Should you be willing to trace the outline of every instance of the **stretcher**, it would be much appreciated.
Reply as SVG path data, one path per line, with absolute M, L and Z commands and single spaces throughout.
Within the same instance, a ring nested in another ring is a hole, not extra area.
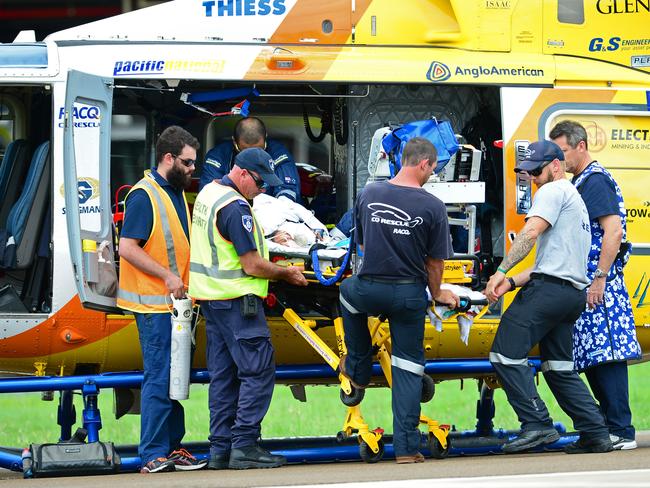
M 272 314 L 280 314 L 304 340 L 338 375 L 340 386 L 340 399 L 347 409 L 342 428 L 336 437 L 342 441 L 356 434 L 359 444 L 360 457 L 366 462 L 373 463 L 382 459 L 384 452 L 383 429 L 371 429 L 363 416 L 360 405 L 366 390 L 355 388 L 348 379 L 339 373 L 339 358 L 346 353 L 343 324 L 339 302 L 339 283 L 351 275 L 349 263 L 349 254 L 333 253 L 327 249 L 312 249 L 308 252 L 293 249 L 290 254 L 271 252 L 271 260 L 282 265 L 292 265 L 301 267 L 308 282 L 308 287 L 296 287 L 283 282 L 271 282 L 267 304 Z M 376 359 L 384 376 L 372 378 L 370 386 L 392 386 L 390 326 L 383 317 L 369 317 L 368 324 Z M 460 256 L 456 259 L 446 261 L 443 274 L 443 282 L 477 287 L 480 281 L 478 276 L 479 262 L 474 256 Z M 449 426 L 422 414 L 419 422 L 426 427 L 428 448 L 433 458 L 446 458 L 450 451 Z M 460 308 L 447 313 L 443 321 L 452 321 L 472 311 L 474 320 L 480 319 L 488 310 L 487 300 L 462 298 Z M 435 392 L 435 380 L 425 373 L 422 378 L 422 403 L 430 402 Z M 333 325 L 335 337 L 335 347 L 331 347 L 318 333 L 324 323 Z

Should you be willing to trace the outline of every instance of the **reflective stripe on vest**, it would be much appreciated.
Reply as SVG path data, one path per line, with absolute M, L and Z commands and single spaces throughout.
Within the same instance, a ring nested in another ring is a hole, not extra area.
M 218 279 L 231 279 L 242 278 L 247 276 L 243 269 L 231 270 L 220 270 L 216 243 L 213 232 L 208 229 L 208 240 L 211 250 L 211 266 L 209 267 L 197 262 L 190 262 L 190 272 L 194 272 Z M 215 218 L 218 210 L 230 200 L 240 199 L 242 197 L 233 190 L 227 192 L 214 203 L 211 209 L 208 221 L 209 223 L 216 222 Z
M 174 243 L 167 212 L 159 212 L 158 215 L 160 217 L 163 233 L 165 238 L 168 262 L 170 271 L 171 271 L 178 276 L 179 274 L 174 247 Z M 156 202 L 159 209 L 165 208 L 160 195 L 154 186 L 150 181 L 144 180 L 142 182 L 142 186 L 149 188 L 156 201 Z
M 250 293 L 263 297 L 267 294 L 269 280 L 247 275 L 242 267 L 233 244 L 222 237 L 217 228 L 216 221 L 219 210 L 234 201 L 239 200 L 248 203 L 241 195 L 229 187 L 214 182 L 205 186 L 197 198 L 192 223 L 194 237 L 191 248 L 189 295 L 197 299 L 231 299 Z M 252 221 L 255 231 L 254 239 L 259 253 L 263 258 L 268 259 L 268 252 L 261 227 L 256 220 L 251 208 Z
M 144 305 L 165 305 L 167 309 L 167 304 L 171 305 L 171 299 L 166 295 L 140 295 L 136 293 L 128 292 L 122 289 L 118 289 L 118 298 L 129 302 Z
M 153 223 L 152 230 L 143 249 L 157 262 L 163 264 L 167 263 L 168 268 L 187 285 L 189 276 L 189 243 L 175 208 L 170 198 L 147 171 L 144 178 L 139 181 L 130 191 L 141 189 L 148 195 L 153 210 Z M 132 311 L 145 313 L 168 312 L 171 304 L 167 288 L 163 280 L 143 272 L 124 259 L 120 260 L 120 279 L 117 297 L 117 303 L 121 308 Z M 183 196 L 188 221 L 189 223 L 189 212 L 184 193 Z

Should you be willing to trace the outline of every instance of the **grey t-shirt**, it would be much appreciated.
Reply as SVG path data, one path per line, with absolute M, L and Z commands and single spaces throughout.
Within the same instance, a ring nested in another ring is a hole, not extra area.
M 589 283 L 586 275 L 587 259 L 591 244 L 591 237 L 588 210 L 575 187 L 566 178 L 545 184 L 537 190 L 526 219 L 535 216 L 540 217 L 549 223 L 550 227 L 538 237 L 535 261 L 533 272 L 545 274 L 570 281 L 578 289 L 584 289 Z

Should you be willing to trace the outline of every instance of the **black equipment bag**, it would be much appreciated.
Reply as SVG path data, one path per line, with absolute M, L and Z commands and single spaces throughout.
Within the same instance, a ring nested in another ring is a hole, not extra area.
M 32 444 L 30 448 L 32 452 L 33 464 L 33 477 L 40 477 L 81 475 L 110 474 L 119 472 L 121 460 L 112 442 L 93 442 L 89 443 L 77 442 L 63 442 L 55 444 Z

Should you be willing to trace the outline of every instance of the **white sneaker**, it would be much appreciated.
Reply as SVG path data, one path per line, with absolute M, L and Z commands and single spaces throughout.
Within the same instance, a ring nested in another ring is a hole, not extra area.
M 611 434 L 610 433 L 610 438 L 612 442 L 614 450 L 631 450 L 637 448 L 637 442 L 633 439 L 627 439 Z

